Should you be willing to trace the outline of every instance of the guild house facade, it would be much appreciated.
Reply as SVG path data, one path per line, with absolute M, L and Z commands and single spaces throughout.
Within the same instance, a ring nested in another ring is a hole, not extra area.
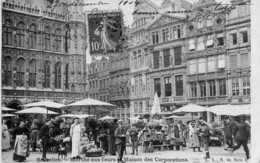
M 45 0 L 7 0 L 1 4 L 3 5 L 2 12 L 3 12 L 2 23 L 2 96 L 3 105 L 11 108 L 18 109 L 21 105 L 35 101 L 49 100 L 64 103 L 70 103 L 84 98 L 86 91 L 86 39 L 86 30 L 85 17 L 82 6 L 67 6 L 73 0 L 60 0 L 60 5 L 52 9 L 52 5 L 48 9 L 49 2 Z

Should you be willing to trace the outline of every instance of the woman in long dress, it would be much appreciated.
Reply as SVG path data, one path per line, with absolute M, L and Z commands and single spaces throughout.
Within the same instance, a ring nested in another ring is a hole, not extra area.
M 36 151 L 37 145 L 38 140 L 39 142 L 39 135 L 38 120 L 36 119 L 34 119 L 30 129 L 30 133 L 31 141 L 32 151 Z
M 29 131 L 26 127 L 25 129 L 25 123 L 22 121 L 21 120 L 19 127 L 17 127 L 14 131 L 15 143 L 14 147 L 14 151 L 13 160 L 15 161 L 22 162 L 26 160 L 26 157 L 28 157 L 29 151 L 29 142 L 30 138 Z
M 2 129 L 2 150 L 6 150 L 10 149 L 10 132 L 9 134 L 8 128 L 6 124 L 6 120 L 3 120 Z
M 79 157 L 80 151 L 80 146 L 81 134 L 82 134 L 81 130 L 81 126 L 79 122 L 79 118 L 74 118 L 74 122 L 71 127 L 70 131 L 70 135 L 72 138 L 72 153 L 71 155 L 72 159 L 80 159 L 80 155 Z
M 192 122 L 191 121 L 189 130 L 190 140 L 190 147 L 193 148 L 193 152 L 195 152 L 195 149 L 198 148 L 198 151 L 201 152 L 203 151 L 200 150 L 200 146 L 198 134 L 198 128 L 196 127 L 194 122 Z
M 106 18 L 105 16 L 96 30 L 95 30 L 94 34 L 99 36 L 100 35 L 102 45 L 102 49 L 106 50 L 103 52 L 107 52 L 111 50 L 114 51 L 116 50 L 117 43 L 110 39 L 109 37 L 108 26 L 113 29 L 115 30 L 118 29 L 111 24 L 112 23 L 116 22 L 112 20 L 108 20 L 107 16 Z

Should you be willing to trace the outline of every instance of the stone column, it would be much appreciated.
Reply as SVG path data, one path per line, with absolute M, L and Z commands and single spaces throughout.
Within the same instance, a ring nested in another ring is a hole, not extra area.
M 127 101 L 123 101 L 124 109 L 125 115 L 125 119 L 124 117 L 125 121 L 126 123 L 127 121 L 127 110 L 128 106 L 127 105 Z

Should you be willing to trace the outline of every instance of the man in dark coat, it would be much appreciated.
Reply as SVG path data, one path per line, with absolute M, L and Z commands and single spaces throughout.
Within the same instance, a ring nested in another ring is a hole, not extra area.
M 235 124 L 232 122 L 230 118 L 229 118 L 225 120 L 224 125 L 224 130 L 225 142 L 228 146 L 227 148 L 233 148 L 233 143 L 232 132 Z M 227 150 L 226 148 L 224 149 Z
M 42 143 L 43 152 L 42 157 L 42 161 L 43 161 L 47 162 L 48 160 L 46 156 L 47 148 L 48 148 L 49 136 L 50 138 L 49 126 L 51 122 L 50 119 L 46 119 L 45 121 L 45 125 L 42 126 L 40 130 L 39 135 L 40 140 Z
M 115 142 L 116 140 L 115 135 L 115 131 L 118 126 L 117 123 L 117 121 L 119 120 L 115 119 L 112 124 L 109 131 L 110 137 L 109 143 L 109 147 L 111 155 L 116 155 L 115 153 L 116 149 Z
M 206 153 L 206 156 L 204 157 L 205 159 L 210 158 L 209 150 L 210 136 L 210 131 L 208 126 L 206 122 L 204 121 L 202 121 L 200 127 L 200 128 L 202 132 L 200 134 L 202 140 L 204 145 L 204 149 Z
M 118 123 L 118 127 L 115 132 L 116 142 L 115 141 L 116 147 L 116 154 L 118 158 L 118 162 L 124 163 L 123 159 L 122 161 L 124 150 L 125 150 L 126 138 L 126 131 L 124 127 L 123 129 L 123 122 L 124 121 L 120 120 L 116 123 Z
M 246 153 L 246 158 L 248 159 L 250 158 L 249 154 L 249 150 L 247 145 L 249 137 L 250 137 L 250 128 L 249 124 L 248 124 L 245 122 L 246 118 L 245 116 L 241 116 L 240 119 L 240 123 L 237 123 L 234 128 L 233 132 L 233 136 L 235 140 L 236 144 L 234 147 L 232 152 L 233 152 L 241 147 L 241 145 L 243 146 L 244 150 Z

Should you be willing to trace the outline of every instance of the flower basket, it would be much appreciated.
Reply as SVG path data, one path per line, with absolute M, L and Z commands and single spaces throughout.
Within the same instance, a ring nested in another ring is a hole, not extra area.
M 95 152 L 86 152 L 85 156 L 86 154 L 86 157 L 101 157 L 102 155 L 102 151 L 97 151 Z

